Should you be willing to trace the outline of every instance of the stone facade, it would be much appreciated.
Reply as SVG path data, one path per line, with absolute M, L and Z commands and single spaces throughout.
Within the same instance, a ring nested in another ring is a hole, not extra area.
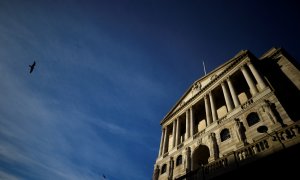
M 295 145 L 300 142 L 300 115 L 299 106 L 294 106 L 300 102 L 300 75 L 299 66 L 291 56 L 282 48 L 272 48 L 261 57 L 257 58 L 249 50 L 242 50 L 234 57 L 210 73 L 194 82 L 167 115 L 161 120 L 162 132 L 159 153 L 154 166 L 153 180 L 189 179 L 188 177 L 195 179 L 211 179 L 223 173 L 235 170 L 237 164 L 240 166 Z

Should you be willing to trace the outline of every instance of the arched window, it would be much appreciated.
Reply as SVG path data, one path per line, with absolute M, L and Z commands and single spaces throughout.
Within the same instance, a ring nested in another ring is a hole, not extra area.
M 225 140 L 230 138 L 230 133 L 228 129 L 223 129 L 220 134 L 221 140 L 221 142 L 225 141 Z
M 167 168 L 167 165 L 165 164 L 164 163 L 161 169 L 161 174 L 165 173 Z
M 182 155 L 179 155 L 176 160 L 176 166 L 183 164 L 182 163 Z
M 253 112 L 249 114 L 246 119 L 249 127 L 259 122 L 260 120 L 258 114 L 254 112 Z

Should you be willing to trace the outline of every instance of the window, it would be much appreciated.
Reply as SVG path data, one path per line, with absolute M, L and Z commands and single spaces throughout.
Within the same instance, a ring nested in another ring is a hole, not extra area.
M 221 142 L 225 141 L 225 140 L 230 138 L 230 133 L 228 129 L 223 129 L 220 134 L 221 140 Z
M 165 163 L 162 167 L 161 172 L 161 174 L 165 173 L 167 168 L 167 165 Z
M 182 155 L 179 155 L 176 160 L 176 166 L 183 164 L 182 163 Z
M 249 127 L 259 122 L 260 120 L 257 113 L 253 112 L 249 114 L 246 119 Z

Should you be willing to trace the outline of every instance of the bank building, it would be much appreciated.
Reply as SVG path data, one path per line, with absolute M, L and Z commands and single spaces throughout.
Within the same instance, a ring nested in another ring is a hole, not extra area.
M 232 178 L 238 179 L 242 173 L 244 177 L 259 177 L 258 172 L 271 173 L 269 174 L 284 173 L 289 168 L 294 168 L 290 171 L 295 171 L 295 167 L 293 160 L 299 163 L 300 145 L 300 74 L 298 62 L 282 48 L 272 48 L 260 57 L 254 55 L 248 50 L 242 50 L 231 59 L 193 83 L 160 122 L 162 129 L 159 151 L 154 166 L 152 180 L 192 180 Z

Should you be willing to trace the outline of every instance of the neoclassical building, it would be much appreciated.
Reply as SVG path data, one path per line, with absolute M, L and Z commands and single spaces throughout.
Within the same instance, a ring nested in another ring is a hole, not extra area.
M 299 65 L 283 48 L 272 48 L 259 58 L 255 57 L 249 50 L 242 50 L 234 57 L 205 76 L 195 81 L 161 121 L 162 132 L 158 156 L 154 165 L 153 180 L 206 179 L 213 179 L 226 173 L 234 171 L 238 168 L 299 144 L 300 140 L 300 105 L 300 76 Z

